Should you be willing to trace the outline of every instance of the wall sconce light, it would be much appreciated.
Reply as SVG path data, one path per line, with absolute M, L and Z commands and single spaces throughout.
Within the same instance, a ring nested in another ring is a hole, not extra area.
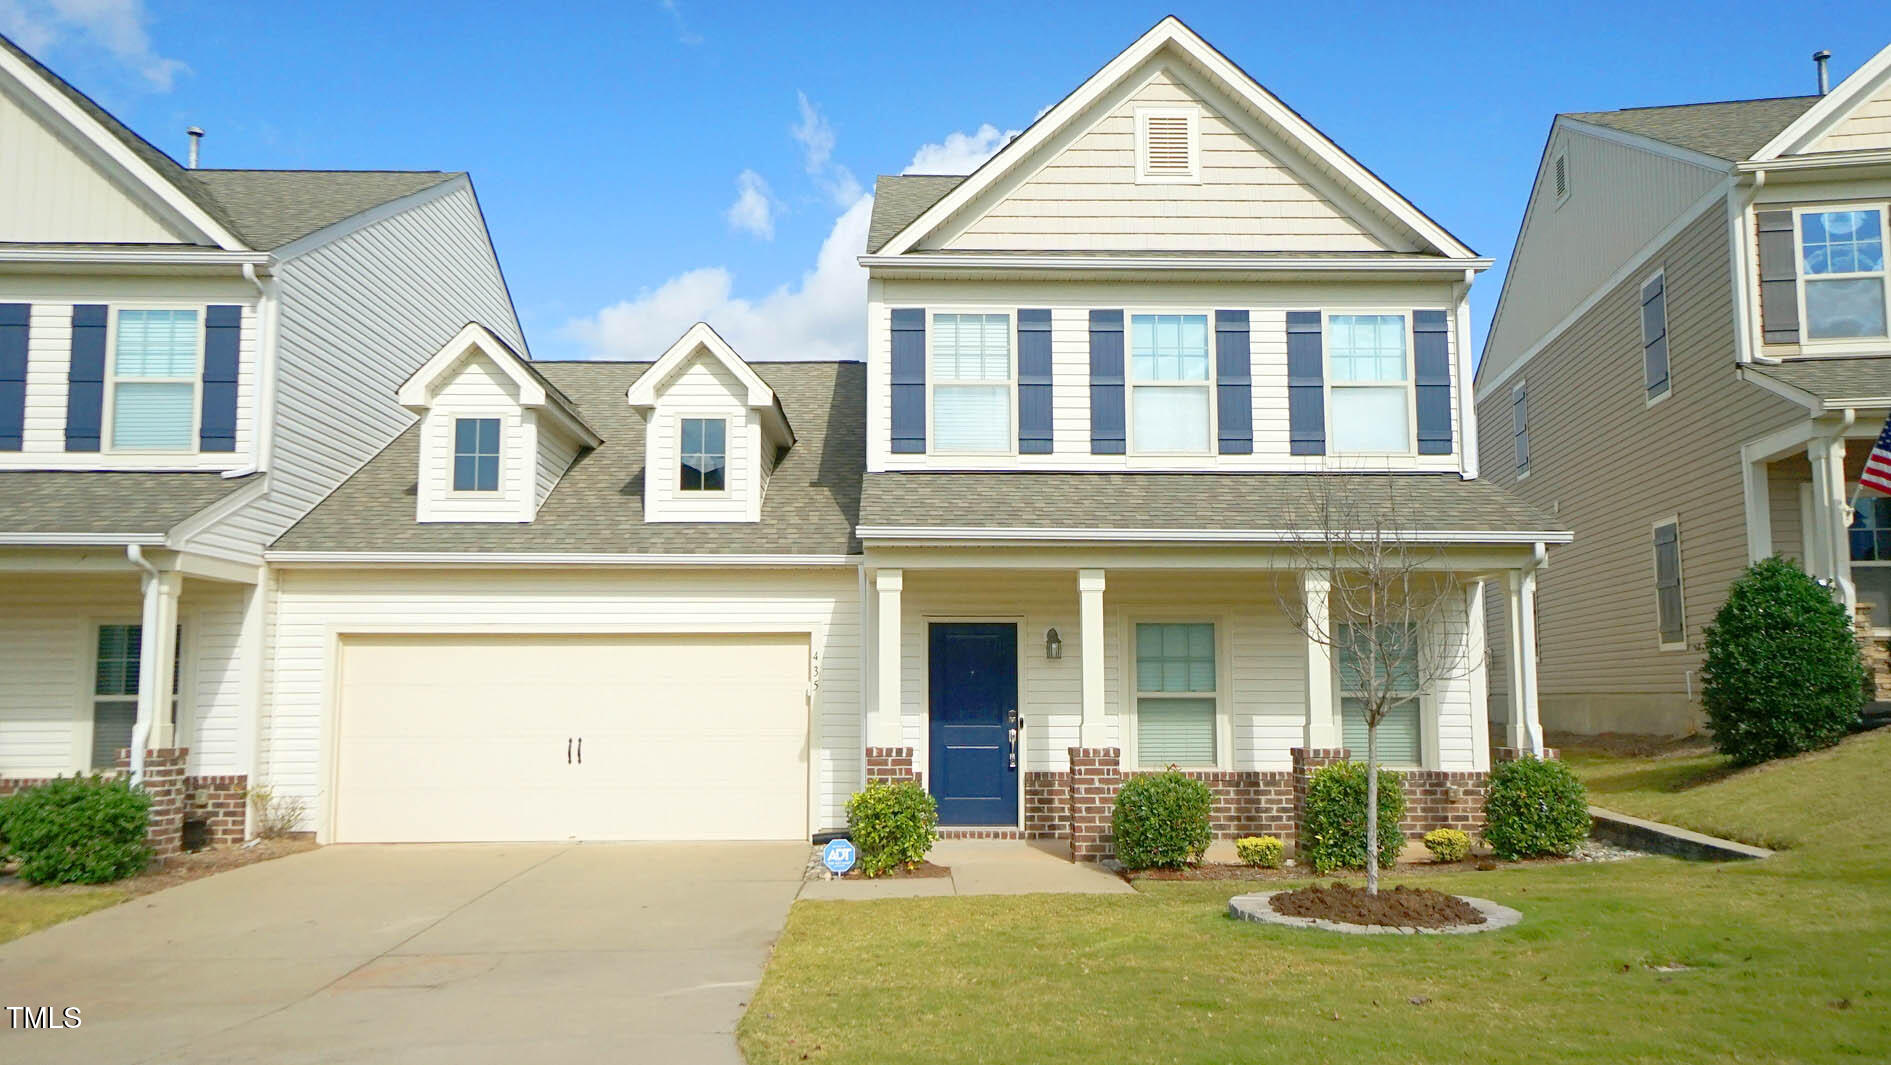
M 1047 659 L 1052 660 L 1062 659 L 1062 642 L 1057 630 L 1053 627 L 1048 629 L 1045 635 L 1045 655 Z

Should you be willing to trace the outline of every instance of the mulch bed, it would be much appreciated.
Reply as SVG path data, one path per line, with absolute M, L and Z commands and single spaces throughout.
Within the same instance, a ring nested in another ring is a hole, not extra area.
M 105 885 L 78 885 L 36 886 L 21 881 L 15 876 L 11 864 L 0 871 L 0 892 L 57 892 L 84 891 L 104 887 L 125 891 L 135 898 L 236 868 L 315 849 L 317 845 L 311 839 L 264 839 L 251 846 L 227 846 L 180 854 L 153 865 L 143 874 Z
M 884 879 L 924 879 L 949 877 L 951 873 L 950 868 L 929 862 L 922 862 L 911 868 L 897 866 L 892 870 L 872 878 L 865 877 L 857 867 L 838 878 L 847 880 Z
M 1319 884 L 1293 891 L 1276 894 L 1268 901 L 1274 912 L 1289 916 L 1322 919 L 1346 924 L 1436 928 L 1485 923 L 1485 917 L 1459 897 L 1425 888 L 1415 888 L 1403 885 L 1381 890 L 1376 896 L 1352 885 L 1336 883 L 1329 885 Z

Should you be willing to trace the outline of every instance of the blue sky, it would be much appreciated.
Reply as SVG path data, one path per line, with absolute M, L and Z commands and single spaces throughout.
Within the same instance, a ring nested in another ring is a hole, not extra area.
M 0 0 L 0 27 L 160 146 L 181 157 L 186 125 L 205 126 L 207 167 L 469 169 L 536 357 L 654 357 L 692 321 L 706 316 L 750 358 L 858 356 L 861 328 L 860 246 L 873 174 L 972 165 L 1172 9 L 1098 1 L 1076 13 L 1041 4 L 718 4 L 700 0 L 635 0 L 580 10 L 559 4 L 231 4 L 153 0 Z M 1502 267 L 1554 112 L 1805 93 L 1813 88 L 1812 50 L 1833 49 L 1835 82 L 1891 38 L 1882 2 L 1589 4 L 1456 6 L 1425 4 L 1255 4 L 1250 0 L 1173 8 L 1202 35 L 1463 240 L 1499 262 L 1473 289 L 1478 344 L 1502 286 Z

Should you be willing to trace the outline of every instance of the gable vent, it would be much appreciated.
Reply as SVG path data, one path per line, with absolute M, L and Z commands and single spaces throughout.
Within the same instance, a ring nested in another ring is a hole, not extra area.
M 1144 180 L 1193 181 L 1198 179 L 1198 161 L 1197 114 L 1190 110 L 1163 109 L 1139 111 L 1137 117 L 1138 129 L 1138 178 Z
M 1554 157 L 1553 168 L 1553 186 L 1554 196 L 1559 206 L 1570 192 L 1567 153 L 1560 152 Z

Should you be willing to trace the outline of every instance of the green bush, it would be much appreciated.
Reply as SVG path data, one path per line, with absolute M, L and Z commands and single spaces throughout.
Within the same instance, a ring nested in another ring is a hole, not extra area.
M 0 834 L 7 842 L 7 852 L 19 861 L 18 877 L 32 884 L 109 882 L 142 872 L 152 855 L 146 839 L 150 801 L 148 794 L 131 788 L 124 779 L 101 776 L 79 776 L 56 779 L 18 792 L 0 802 Z
M 1271 836 L 1239 838 L 1235 843 L 1238 858 L 1246 865 L 1265 868 L 1280 868 L 1283 862 L 1284 845 L 1281 839 Z
M 875 877 L 902 866 L 910 869 L 923 861 L 936 839 L 937 809 L 934 799 L 914 781 L 895 782 L 875 781 L 849 799 L 847 806 L 851 840 L 858 853 L 858 867 L 864 876 Z
M 1363 868 L 1366 863 L 1366 819 L 1368 780 L 1365 764 L 1348 762 L 1331 764 L 1314 771 L 1308 785 L 1300 849 L 1319 875 L 1336 868 Z M 1378 850 L 1380 867 L 1387 868 L 1395 864 L 1404 842 L 1399 825 L 1405 806 L 1400 775 L 1382 768 L 1378 772 L 1379 784 Z
M 1716 747 L 1742 766 L 1833 745 L 1858 722 L 1865 678 L 1852 623 L 1842 603 L 1792 562 L 1775 556 L 1752 564 L 1731 586 L 1727 599 L 1706 631 L 1706 650 L 1702 670 L 1702 697 Z
M 1510 860 L 1541 855 L 1567 855 L 1588 837 L 1591 825 L 1584 786 L 1564 763 L 1528 757 L 1498 765 L 1491 774 L 1486 801 L 1485 840 L 1499 858 Z
M 1436 861 L 1446 863 L 1462 861 L 1469 855 L 1472 841 L 1468 834 L 1460 830 L 1445 828 L 1429 832 L 1423 838 L 1423 842 Z
M 1158 868 L 1179 868 L 1199 861 L 1211 841 L 1210 812 L 1213 797 L 1207 785 L 1172 769 L 1161 773 L 1139 774 L 1126 778 L 1119 789 L 1113 812 L 1114 847 L 1118 859 L 1129 869 Z

